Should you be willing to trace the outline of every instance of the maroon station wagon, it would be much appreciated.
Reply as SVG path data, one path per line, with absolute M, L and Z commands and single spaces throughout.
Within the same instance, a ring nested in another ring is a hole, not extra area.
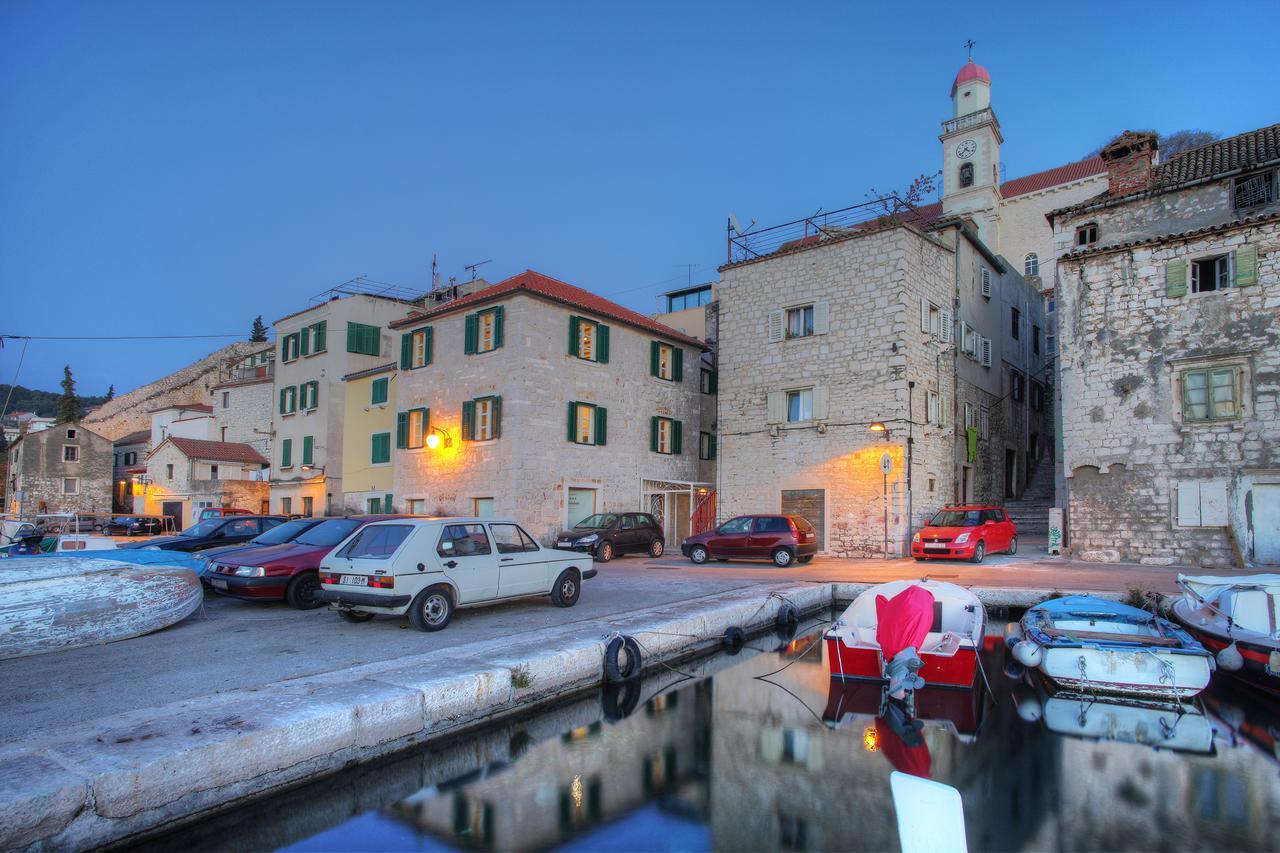
M 712 558 L 722 561 L 733 559 L 759 559 L 770 560 L 779 567 L 789 567 L 793 562 L 808 563 L 818 551 L 817 532 L 807 520 L 799 516 L 771 515 L 751 515 L 732 518 L 716 528 L 685 539 L 681 547 L 683 554 L 695 563 L 701 564 Z

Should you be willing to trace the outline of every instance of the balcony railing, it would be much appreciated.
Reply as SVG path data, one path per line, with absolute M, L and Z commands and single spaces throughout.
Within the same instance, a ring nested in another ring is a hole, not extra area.
M 727 263 L 733 264 L 765 256 L 778 251 L 794 249 L 829 240 L 847 237 L 874 226 L 899 222 L 913 223 L 922 221 L 920 211 L 894 193 L 855 206 L 833 211 L 818 211 L 808 217 L 779 225 L 738 231 L 731 220 L 727 233 Z
M 989 121 L 994 123 L 998 126 L 998 122 L 990 108 L 981 110 L 942 122 L 944 136 L 961 130 L 983 124 Z

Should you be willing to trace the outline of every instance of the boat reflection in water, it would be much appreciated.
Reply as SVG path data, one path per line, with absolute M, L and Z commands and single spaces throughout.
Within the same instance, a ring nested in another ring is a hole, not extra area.
M 1274 849 L 1280 834 L 1280 764 L 1263 750 L 1265 732 L 1280 732 L 1280 720 L 1245 699 L 1211 690 L 1205 696 L 1208 712 L 1149 719 L 1139 736 L 1137 718 L 1093 704 L 1081 731 L 1078 700 L 1063 703 L 1062 719 L 1078 729 L 1066 737 L 1049 724 L 1051 699 L 1040 700 L 1041 717 L 1023 721 L 1009 693 L 1020 680 L 1007 677 L 1003 644 L 982 653 L 992 690 L 952 691 L 937 705 L 930 690 L 917 697 L 916 727 L 894 717 L 877 684 L 831 684 L 820 631 L 783 644 L 755 638 L 738 654 L 678 667 L 695 678 L 665 670 L 628 690 L 591 694 L 536 716 L 503 721 L 385 761 L 364 765 L 190 825 L 151 843 L 153 849 L 472 850 L 894 850 L 899 844 L 889 777 L 895 768 L 932 778 L 961 792 L 969 850 L 1081 850 Z M 1213 719 L 1221 733 L 1204 744 L 1202 723 Z

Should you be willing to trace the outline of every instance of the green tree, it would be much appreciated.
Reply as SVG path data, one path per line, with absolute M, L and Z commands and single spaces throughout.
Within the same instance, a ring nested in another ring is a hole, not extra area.
M 115 395 L 114 384 L 110 385 L 104 402 L 109 401 L 113 399 Z
M 70 368 L 67 364 L 64 368 L 64 378 L 60 384 L 63 391 L 58 404 L 57 423 L 64 423 L 78 421 L 81 417 L 81 404 L 75 393 L 75 382 Z
M 267 333 L 266 326 L 264 325 L 262 316 L 258 315 L 254 320 L 249 341 L 258 343 L 267 341 Z

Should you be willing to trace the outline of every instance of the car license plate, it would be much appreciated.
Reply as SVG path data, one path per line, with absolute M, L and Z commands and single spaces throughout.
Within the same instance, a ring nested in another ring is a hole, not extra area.
M 937 550 L 945 550 L 947 546 L 945 543 L 939 543 L 927 542 L 922 546 L 926 549 Z
M 572 548 L 572 540 L 561 540 L 557 542 L 557 548 Z
M 211 579 L 211 583 L 214 588 L 224 590 L 228 589 L 228 585 L 225 580 L 217 579 Z
M 367 576 L 346 575 L 342 575 L 340 581 L 340 585 L 363 586 L 368 586 L 368 580 Z

